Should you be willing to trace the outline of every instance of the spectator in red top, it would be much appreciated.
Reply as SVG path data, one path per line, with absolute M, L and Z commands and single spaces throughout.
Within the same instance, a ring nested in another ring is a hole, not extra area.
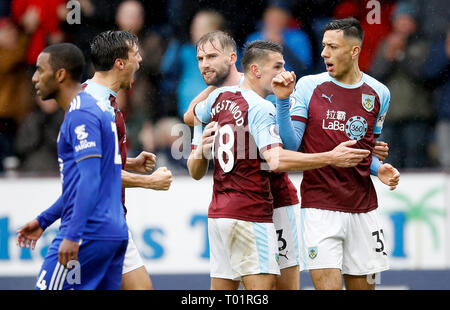
M 49 44 L 62 42 L 64 37 L 60 27 L 60 22 L 66 19 L 66 0 L 13 0 L 11 3 L 11 14 L 15 21 L 30 32 L 31 34 L 29 46 L 26 57 L 27 64 L 34 65 L 40 52 Z
M 359 20 L 365 33 L 364 36 L 363 46 L 359 58 L 359 64 L 361 71 L 368 72 L 371 66 L 373 56 L 376 53 L 379 42 L 391 32 L 391 24 L 390 20 L 394 6 L 396 1 L 392 0 L 377 1 L 371 0 L 344 0 L 335 7 L 334 14 L 334 18 L 339 19 L 353 16 Z M 379 7 L 379 12 L 377 11 Z

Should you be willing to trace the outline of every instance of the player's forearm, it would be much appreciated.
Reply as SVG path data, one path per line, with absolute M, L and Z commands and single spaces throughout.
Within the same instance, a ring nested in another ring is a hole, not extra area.
M 207 172 L 209 164 L 209 160 L 203 156 L 202 152 L 201 151 L 201 147 L 198 147 L 196 150 L 192 151 L 191 155 L 189 157 L 187 164 L 188 169 L 191 176 L 193 179 L 197 180 L 201 179 Z
M 148 177 L 148 175 L 144 175 L 133 173 L 127 172 L 129 171 L 121 170 L 122 187 L 129 188 L 138 187 L 147 188 L 148 182 L 145 177 Z
M 327 152 L 311 154 L 304 153 L 287 150 L 280 148 L 276 148 L 266 151 L 265 151 L 263 155 L 269 165 L 270 169 L 277 172 L 290 171 L 301 171 L 320 168 L 332 164 L 332 157 L 330 153 L 331 152 Z
M 98 194 L 100 187 L 101 179 L 100 175 L 101 159 L 96 157 L 84 159 L 77 163 L 80 173 L 80 177 L 72 215 L 70 221 L 67 226 L 68 228 L 66 234 L 65 239 L 72 241 L 79 241 L 81 237 L 89 217 L 93 213 L 98 201 Z
M 128 170 L 135 171 L 136 163 L 135 164 L 136 160 L 135 158 L 127 158 L 126 160 L 125 169 Z
M 289 107 L 289 97 L 282 99 L 277 99 L 277 103 L 276 107 L 277 113 L 277 124 L 279 128 L 279 133 L 282 140 L 284 149 L 295 151 L 297 151 L 301 144 L 306 125 L 305 123 L 296 121 L 291 121 Z
M 192 126 L 194 126 L 195 122 L 194 108 L 196 104 L 202 101 L 207 99 L 209 94 L 217 88 L 214 86 L 209 86 L 199 94 L 191 101 L 187 110 L 184 115 L 184 121 L 187 125 Z
M 54 204 L 37 216 L 37 220 L 39 223 L 40 227 L 44 230 L 58 219 L 60 218 L 62 213 L 63 201 L 62 196 L 60 196 Z

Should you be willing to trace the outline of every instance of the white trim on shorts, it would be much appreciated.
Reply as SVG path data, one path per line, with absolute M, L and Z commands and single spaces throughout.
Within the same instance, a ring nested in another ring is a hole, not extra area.
M 134 270 L 139 268 L 144 265 L 143 261 L 134 242 L 130 231 L 128 231 L 128 237 L 129 235 L 128 243 L 124 259 L 122 274 L 122 275 L 130 272 Z
M 300 208 L 299 203 L 295 205 L 292 205 L 274 208 L 273 219 L 274 224 L 277 235 L 279 254 L 279 264 L 281 270 L 289 267 L 300 265 L 300 248 L 299 244 L 300 220 Z
M 228 218 L 208 218 L 208 234 L 210 246 L 210 276 L 213 278 L 223 278 L 237 281 L 241 280 L 243 276 L 254 274 L 271 274 L 280 275 L 278 263 L 278 249 L 275 228 L 273 223 L 263 223 L 251 222 Z

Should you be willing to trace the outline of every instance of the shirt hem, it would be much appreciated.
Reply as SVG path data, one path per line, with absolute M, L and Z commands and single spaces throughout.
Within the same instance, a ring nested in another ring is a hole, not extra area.
M 372 206 L 368 208 L 362 209 L 349 209 L 345 207 L 332 207 L 334 208 L 327 206 L 306 206 L 302 204 L 301 207 L 302 209 L 305 208 L 321 209 L 322 210 L 335 211 L 349 213 L 366 213 L 374 210 L 378 208 L 378 205 Z

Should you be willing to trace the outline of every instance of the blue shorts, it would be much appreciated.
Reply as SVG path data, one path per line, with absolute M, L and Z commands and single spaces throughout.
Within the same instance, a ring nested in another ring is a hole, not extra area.
M 68 290 L 72 289 L 77 290 L 121 290 L 122 272 L 123 262 L 127 246 L 128 240 L 83 240 L 79 248 L 78 256 L 78 260 L 69 262 L 66 268 L 58 262 L 58 250 L 62 239 L 56 238 L 50 247 L 39 273 L 35 289 L 40 290 Z

